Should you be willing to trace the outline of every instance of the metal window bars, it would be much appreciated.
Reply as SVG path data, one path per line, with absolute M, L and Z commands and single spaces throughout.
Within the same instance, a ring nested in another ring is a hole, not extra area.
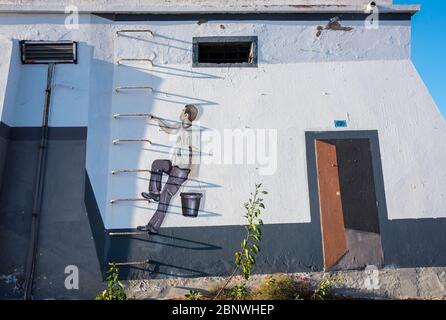
M 149 29 L 123 29 L 116 31 L 116 32 L 115 36 L 117 37 L 122 34 L 129 33 L 149 33 L 153 38 L 154 34 L 153 31 Z
M 150 86 L 119 86 L 115 88 L 115 92 L 120 93 L 118 92 L 129 91 L 133 91 L 146 90 L 149 92 L 147 93 L 152 93 L 154 91 L 152 87 Z
M 126 62 L 144 62 L 144 61 L 149 63 L 150 67 L 153 67 L 153 61 L 151 59 L 145 58 L 121 58 L 116 61 L 117 66 L 118 65 L 123 65 L 125 61 Z
M 120 143 L 124 143 L 141 142 L 146 142 L 150 144 L 154 144 L 153 143 L 151 140 L 147 139 L 115 139 L 112 141 L 113 145 L 115 145 Z

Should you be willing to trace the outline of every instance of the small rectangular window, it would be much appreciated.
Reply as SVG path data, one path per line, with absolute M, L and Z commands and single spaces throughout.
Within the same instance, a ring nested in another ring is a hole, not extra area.
M 257 37 L 195 37 L 193 40 L 193 67 L 257 67 Z

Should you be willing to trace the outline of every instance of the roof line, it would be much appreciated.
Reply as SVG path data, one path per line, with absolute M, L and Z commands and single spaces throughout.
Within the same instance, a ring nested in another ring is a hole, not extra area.
M 96 13 L 137 14 L 225 14 L 235 14 L 258 13 L 269 14 L 304 13 L 308 13 L 312 14 L 317 13 L 367 13 L 365 6 L 353 5 L 279 5 L 231 6 L 223 7 L 204 5 L 199 6 L 197 5 L 138 5 L 140 6 L 110 4 L 98 7 L 93 5 L 83 5 L 78 7 L 78 13 Z M 50 6 L 40 5 L 0 4 L 0 13 L 65 13 L 66 6 Z M 378 7 L 379 13 L 403 13 L 414 14 L 420 11 L 420 5 L 384 5 Z

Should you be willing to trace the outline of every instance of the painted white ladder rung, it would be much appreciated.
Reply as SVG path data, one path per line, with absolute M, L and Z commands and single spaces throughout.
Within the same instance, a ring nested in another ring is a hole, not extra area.
M 147 169 L 125 169 L 121 170 L 112 170 L 111 174 L 124 173 L 128 173 L 143 172 L 147 172 L 151 173 L 151 170 Z
M 154 34 L 152 30 L 148 29 L 124 29 L 116 31 L 116 36 L 119 36 L 120 34 L 127 33 L 148 33 L 152 36 L 154 36 Z
M 152 68 L 153 64 L 153 61 L 151 59 L 145 58 L 121 58 L 116 61 L 116 62 L 118 65 L 122 65 L 125 62 L 148 62 Z
M 154 144 L 148 139 L 116 139 L 111 142 L 115 145 L 119 143 L 138 142 L 146 142 L 152 144 Z
M 149 114 L 142 113 L 140 114 L 114 114 L 113 116 L 114 118 L 125 117 L 150 117 L 153 115 Z
M 110 200 L 110 203 L 113 204 L 119 202 L 124 202 L 141 201 L 145 201 L 152 202 L 148 199 L 142 198 L 116 198 L 118 199 L 114 199 Z
M 144 231 L 130 231 L 128 232 L 108 232 L 108 235 L 111 236 L 125 236 L 142 235 L 148 235 L 148 232 Z
M 115 88 L 115 92 L 130 91 L 131 91 L 138 90 L 136 91 L 142 90 L 146 90 L 150 93 L 154 92 L 153 91 L 153 88 L 150 86 L 119 86 Z
M 137 261 L 119 262 L 109 262 L 108 265 L 110 266 L 114 265 L 119 266 L 129 266 L 138 265 L 149 264 L 150 260 L 148 258 L 147 260 L 141 261 Z

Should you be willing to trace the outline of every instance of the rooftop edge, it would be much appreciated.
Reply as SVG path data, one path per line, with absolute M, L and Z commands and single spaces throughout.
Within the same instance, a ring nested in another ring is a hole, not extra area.
M 77 7 L 79 13 L 104 13 L 147 14 L 224 14 L 228 13 L 231 14 L 264 13 L 262 14 L 307 13 L 311 14 L 318 13 L 366 13 L 366 5 L 253 5 L 249 6 L 243 5 L 230 5 L 223 7 L 204 5 L 180 5 L 176 4 L 166 5 L 140 5 L 108 4 L 106 5 L 81 5 Z M 71 8 L 64 5 L 23 4 L 0 4 L 0 13 L 68 13 L 66 8 Z M 414 14 L 421 10 L 421 5 L 377 5 L 379 12 L 387 14 L 392 13 L 399 13 Z

